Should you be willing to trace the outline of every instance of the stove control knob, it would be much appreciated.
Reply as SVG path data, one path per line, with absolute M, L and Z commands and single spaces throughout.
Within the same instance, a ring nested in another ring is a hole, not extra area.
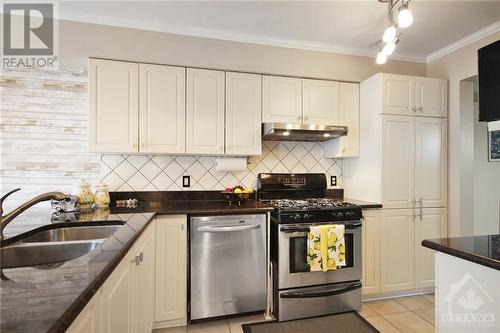
M 303 217 L 304 219 L 308 219 L 312 218 L 312 215 L 307 213 L 304 213 Z
M 338 212 L 337 214 L 337 218 L 340 218 L 338 219 L 343 218 L 344 214 L 342 212 Z
M 348 211 L 348 212 L 345 213 L 345 217 L 348 218 L 346 217 L 350 217 L 354 214 L 353 213 Z
M 298 214 L 295 214 L 293 218 L 297 221 L 301 219 L 301 215 L 297 213 Z

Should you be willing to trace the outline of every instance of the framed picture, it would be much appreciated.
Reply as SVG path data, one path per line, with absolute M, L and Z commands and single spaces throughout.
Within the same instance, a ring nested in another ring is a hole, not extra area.
M 489 152 L 488 157 L 489 157 L 489 161 L 495 161 L 499 162 L 500 160 L 500 131 L 491 131 L 488 136 L 489 140 L 488 141 Z

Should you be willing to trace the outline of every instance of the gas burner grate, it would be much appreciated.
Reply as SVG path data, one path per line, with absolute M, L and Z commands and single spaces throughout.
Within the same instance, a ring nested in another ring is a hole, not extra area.
M 269 202 L 273 207 L 283 209 L 296 209 L 333 208 L 339 208 L 352 207 L 356 206 L 356 205 L 338 200 L 326 198 L 311 198 L 309 199 L 300 200 L 284 199 L 274 199 Z

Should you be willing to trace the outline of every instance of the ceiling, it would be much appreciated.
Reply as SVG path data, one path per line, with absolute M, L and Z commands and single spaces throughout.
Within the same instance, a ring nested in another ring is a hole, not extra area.
M 61 18 L 87 22 L 98 23 L 190 35 L 271 45 L 364 55 L 372 55 L 377 52 L 368 45 L 380 39 L 386 26 L 386 5 L 373 0 L 367 1 L 344 1 L 144 1 L 62 1 L 59 8 Z M 500 28 L 500 1 L 433 1 L 415 0 L 409 5 L 414 17 L 414 24 L 406 29 L 402 29 L 403 35 L 394 56 L 396 58 L 419 61 L 424 61 L 432 54 L 450 44 L 495 23 L 495 30 Z

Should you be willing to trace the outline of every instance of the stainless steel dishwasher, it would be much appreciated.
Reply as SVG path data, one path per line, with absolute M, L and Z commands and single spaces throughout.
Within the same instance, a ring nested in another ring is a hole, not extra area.
M 197 217 L 191 217 L 190 230 L 190 262 L 191 320 L 264 310 L 266 306 L 266 215 L 262 214 L 254 215 L 232 215 Z

